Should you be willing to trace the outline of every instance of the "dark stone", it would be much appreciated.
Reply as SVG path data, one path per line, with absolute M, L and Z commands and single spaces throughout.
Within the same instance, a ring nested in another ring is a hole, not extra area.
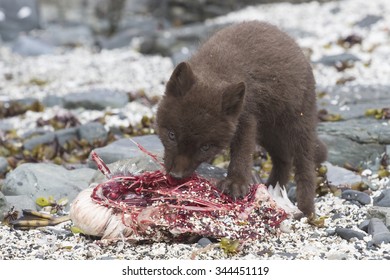
M 390 189 L 385 189 L 387 190 L 382 191 L 380 195 L 379 196 L 374 198 L 373 201 L 373 205 L 376 206 L 386 207 L 390 207 Z
M 341 198 L 345 199 L 352 202 L 354 201 L 358 202 L 363 205 L 369 204 L 371 201 L 371 199 L 369 195 L 363 192 L 352 190 L 344 190 L 342 193 Z
M 98 142 L 103 143 L 107 140 L 108 134 L 107 130 L 105 128 L 101 123 L 96 122 L 92 122 L 84 125 L 79 126 L 78 129 L 78 134 L 80 139 L 84 139 L 88 141 L 88 143 L 93 144 L 94 142 Z
M 372 218 L 368 226 L 368 233 L 372 236 L 372 240 L 373 244 L 378 245 L 382 244 L 380 243 L 386 243 L 384 244 L 390 243 L 390 233 L 386 226 L 385 225 L 381 220 L 376 218 Z
M 370 220 L 365 220 L 359 224 L 358 227 L 359 229 L 363 231 L 368 232 L 368 226 L 370 222 Z
M 339 219 L 343 217 L 343 214 L 339 213 L 335 213 L 337 214 L 332 215 L 331 219 L 334 220 Z
M 20 33 L 29 31 L 40 27 L 39 8 L 37 0 L 2 0 L 0 3 L 0 38 L 5 41 L 9 41 L 13 40 L 18 37 Z
M 335 233 L 341 237 L 342 238 L 346 240 L 350 240 L 352 238 L 356 238 L 361 240 L 367 235 L 363 232 L 360 232 L 355 230 L 344 228 L 338 227 L 337 229 L 336 227 Z
M 197 245 L 203 248 L 210 244 L 212 244 L 212 241 L 209 239 L 205 237 L 202 237 L 197 243 Z
M 383 17 L 382 16 L 372 15 L 367 15 L 367 16 L 360 20 L 361 21 L 356 22 L 356 25 L 359 27 L 366 28 L 364 27 L 369 27 L 374 24 L 383 19 Z
M 104 109 L 108 107 L 117 108 L 121 108 L 125 106 L 128 102 L 128 96 L 126 92 L 122 92 L 110 90 L 102 89 L 93 89 L 93 90 L 81 92 L 77 92 L 66 95 L 63 99 L 65 108 L 70 109 L 81 107 L 87 109 L 96 110 L 100 110 Z

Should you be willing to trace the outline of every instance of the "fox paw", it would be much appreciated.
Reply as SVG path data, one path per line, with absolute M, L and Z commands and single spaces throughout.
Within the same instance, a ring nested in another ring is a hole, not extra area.
M 249 187 L 248 189 L 248 184 L 240 180 L 236 180 L 227 178 L 220 181 L 217 186 L 222 192 L 230 196 L 235 199 L 238 198 L 242 198 L 248 193 Z

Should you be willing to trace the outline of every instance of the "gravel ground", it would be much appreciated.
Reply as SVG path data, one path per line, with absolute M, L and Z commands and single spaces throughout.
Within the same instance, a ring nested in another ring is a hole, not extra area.
M 281 228 L 280 235 L 261 242 L 245 242 L 237 254 L 227 255 L 217 246 L 202 248 L 197 244 L 170 244 L 162 243 L 135 245 L 125 242 L 95 241 L 69 231 L 70 222 L 41 230 L 19 231 L 0 225 L 0 259 L 177 259 L 347 259 L 357 260 L 366 259 L 390 259 L 390 243 L 375 247 L 371 241 L 371 236 L 367 235 L 361 240 L 353 238 L 348 241 L 335 234 L 336 227 L 352 228 L 358 231 L 357 226 L 367 218 L 367 210 L 373 205 L 358 206 L 329 194 L 317 199 L 316 207 L 319 215 L 326 216 L 324 228 L 310 226 L 305 219 L 298 221 L 286 221 Z M 361 0 L 350 0 L 323 4 L 313 3 L 295 5 L 285 4 L 277 4 L 247 8 L 217 19 L 213 22 L 231 22 L 250 19 L 267 20 L 293 32 L 297 31 L 297 40 L 302 47 L 311 49 L 313 62 L 327 55 L 332 55 L 344 52 L 343 48 L 335 43 L 338 39 L 357 33 L 363 38 L 362 44 L 350 47 L 350 53 L 360 58 L 353 68 L 340 72 L 333 68 L 318 64 L 313 65 L 319 88 L 333 85 L 342 78 L 354 77 L 353 83 L 362 85 L 371 84 L 388 84 L 390 75 L 390 2 L 386 0 L 365 1 Z M 83 49 L 79 49 L 62 56 L 56 55 L 24 59 L 11 54 L 7 48 L 0 47 L 0 77 L 10 69 L 21 76 L 22 80 L 28 81 L 36 75 L 45 75 L 51 82 L 51 87 L 45 88 L 62 96 L 76 88 L 87 87 L 89 82 L 99 80 L 103 83 L 117 89 L 129 89 L 128 73 L 132 73 L 130 86 L 136 89 L 144 88 L 146 93 L 157 94 L 162 91 L 161 80 L 165 79 L 173 67 L 167 59 L 159 57 L 144 57 L 132 51 L 114 50 L 95 54 Z M 29 95 L 36 95 L 40 90 L 24 83 L 11 85 L 8 92 L 13 96 L 25 97 Z M 381 20 L 370 28 L 352 24 L 363 20 L 367 15 L 381 16 Z M 366 178 L 379 185 L 379 189 L 371 194 L 373 198 L 388 185 L 389 178 L 379 179 L 375 176 Z M 0 100 L 7 100 L 7 96 L 0 94 Z M 125 60 L 134 61 L 130 64 L 120 63 Z

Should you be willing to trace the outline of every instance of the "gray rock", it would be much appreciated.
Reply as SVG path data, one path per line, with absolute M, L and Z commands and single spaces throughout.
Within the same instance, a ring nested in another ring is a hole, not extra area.
M 203 248 L 210 244 L 212 244 L 212 241 L 210 239 L 203 237 L 197 242 L 197 245 Z
M 290 200 L 291 201 L 295 203 L 296 201 L 296 186 L 292 186 L 288 188 L 288 194 L 287 192 L 288 197 Z
M 88 109 L 95 110 L 100 110 L 104 109 L 108 107 L 117 108 L 121 108 L 125 106 L 128 102 L 128 96 L 126 92 L 117 91 L 102 89 L 96 89 L 88 91 L 71 93 L 67 95 L 63 99 L 64 107 L 70 109 L 81 107 Z
M 30 209 L 34 210 L 37 209 L 37 206 L 34 200 L 32 198 L 31 200 L 31 195 L 24 194 L 24 195 L 7 196 L 5 197 L 7 201 L 9 208 L 8 206 L 8 211 L 11 207 L 15 207 L 13 208 L 20 213 L 22 213 L 22 210 L 25 209 Z
M 122 159 L 139 157 L 141 156 L 145 156 L 145 153 L 140 150 L 130 139 L 120 139 L 104 147 L 98 148 L 94 150 L 103 160 L 107 164 L 112 163 L 118 161 Z M 149 135 L 145 136 L 142 136 L 131 138 L 138 143 L 148 151 L 153 154 L 155 154 L 161 159 L 164 152 L 164 149 L 162 144 L 157 135 Z M 96 164 L 94 164 L 89 157 L 89 166 L 94 168 Z
M 78 139 L 78 136 L 79 128 L 73 127 L 70 128 L 62 129 L 55 132 L 55 135 L 57 139 L 60 146 L 64 146 L 64 144 L 68 141 L 74 140 Z
M 363 205 L 365 205 L 371 203 L 371 199 L 369 195 L 363 192 L 352 190 L 345 190 L 344 192 L 343 190 L 341 197 L 346 200 L 354 202 L 354 201 L 358 202 Z
M 95 170 L 87 168 L 82 168 L 74 170 L 68 170 L 58 165 L 43 163 L 26 163 L 19 166 L 13 171 L 8 173 L 4 181 L 2 191 L 5 196 L 17 196 L 24 195 L 28 196 L 31 201 L 35 203 L 36 198 L 41 197 L 47 197 L 51 195 L 56 199 L 67 197 L 70 203 L 77 195 L 80 191 L 88 187 Z M 17 207 L 19 206 L 17 199 L 15 203 Z
M 85 139 L 91 144 L 92 144 L 97 141 L 98 142 L 103 143 L 107 140 L 108 134 L 107 130 L 105 128 L 102 124 L 96 122 L 92 122 L 84 125 L 81 125 L 78 129 L 78 134 L 80 139 Z
M 9 41 L 13 40 L 18 37 L 20 33 L 29 31 L 40 27 L 39 8 L 37 0 L 2 0 L 0 3 L 0 39 L 5 41 Z
M 141 155 L 141 156 L 124 159 L 112 163 L 106 164 L 112 174 L 128 175 L 133 174 L 138 174 L 147 171 L 155 171 L 161 169 L 161 165 L 160 165 L 154 161 L 149 157 L 145 155 Z M 107 179 L 105 177 L 98 169 L 91 180 L 91 183 L 100 183 Z M 96 164 L 94 167 L 96 168 Z M 90 163 L 93 164 L 95 163 Z
M 383 153 L 384 149 L 383 145 L 375 143 L 369 144 L 361 144 L 356 142 L 349 139 L 344 136 L 338 134 L 338 132 L 333 133 L 328 133 L 328 129 L 324 129 L 324 127 L 321 123 L 319 126 L 319 138 L 327 145 L 328 149 L 328 160 L 331 164 L 342 166 L 347 163 L 351 164 L 353 166 L 359 166 L 362 162 L 367 161 L 372 161 Z M 346 130 L 349 128 L 343 128 Z
M 5 157 L 1 157 L 0 155 L 0 175 L 4 174 L 7 171 L 8 167 L 8 162 L 6 158 Z
M 53 95 L 50 94 L 50 95 L 45 96 L 42 101 L 42 104 L 47 107 L 52 107 L 56 106 L 63 107 L 63 98 L 59 96 Z
M 327 167 L 327 174 L 326 172 L 327 179 L 332 185 L 339 186 L 349 186 L 362 181 L 362 180 L 361 176 L 351 171 L 341 167 L 333 165 L 327 162 L 323 164 Z
M 372 218 L 368 226 L 368 233 L 373 236 L 372 237 L 372 241 L 375 245 L 379 245 L 382 243 L 390 243 L 390 233 L 386 226 L 385 225 L 380 219 L 376 218 Z
M 376 206 L 386 207 L 390 207 L 390 189 L 385 189 L 387 190 L 382 191 L 380 195 L 379 196 L 374 198 L 373 201 L 373 205 Z
M 358 227 L 359 229 L 363 231 L 368 232 L 368 226 L 370 222 L 370 220 L 365 220 L 359 224 Z
M 333 66 L 337 65 L 337 63 L 347 62 L 351 62 L 360 61 L 360 58 L 352 54 L 346 53 L 341 53 L 343 54 L 324 56 L 319 60 L 315 63 L 320 63 L 329 66 Z
M 137 37 L 147 37 L 151 36 L 159 29 L 159 25 L 158 21 L 154 18 L 140 17 L 133 17 L 131 21 L 128 21 L 126 25 L 125 25 L 117 32 L 113 35 L 109 37 L 101 37 L 98 39 L 98 43 L 102 48 L 109 49 L 121 48 L 124 47 L 129 46 L 133 39 Z
M 48 132 L 43 135 L 36 136 L 32 138 L 25 141 L 24 144 L 24 148 L 30 151 L 31 151 L 36 147 L 43 144 L 49 144 L 54 142 L 56 137 L 56 134 L 53 132 Z
M 356 238 L 361 240 L 367 235 L 363 232 L 362 232 L 346 228 L 344 228 L 338 227 L 337 229 L 336 227 L 335 233 L 341 237 L 342 238 L 346 240 L 350 240 L 352 238 Z
M 383 221 L 390 230 L 390 208 L 386 207 L 372 206 L 374 207 L 369 208 L 367 212 L 367 217 L 370 218 L 377 218 Z
M 37 38 L 54 46 L 63 46 L 67 47 L 84 46 L 93 46 L 95 41 L 91 29 L 87 25 L 79 24 L 50 24 L 42 31 L 36 35 Z
M 383 17 L 382 16 L 372 15 L 367 15 L 367 16 L 360 20 L 361 21 L 356 22 L 356 25 L 359 27 L 364 27 L 362 28 L 369 27 L 374 24 L 383 19 Z
M 17 40 L 13 42 L 12 47 L 11 47 L 13 52 L 24 56 L 36 56 L 50 54 L 54 54 L 55 52 L 55 47 L 51 46 L 51 45 L 41 41 L 41 40 L 29 36 L 23 35 L 19 36 Z
M 2 192 L 0 192 L 0 221 L 2 221 L 6 212 L 9 210 L 10 206 L 8 203 L 6 198 Z

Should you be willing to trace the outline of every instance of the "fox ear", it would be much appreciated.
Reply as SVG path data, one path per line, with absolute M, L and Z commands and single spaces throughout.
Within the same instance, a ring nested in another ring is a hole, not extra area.
M 190 88 L 191 88 L 195 81 L 195 75 L 194 75 L 190 66 L 187 62 L 181 62 L 181 63 L 177 65 L 172 74 L 167 84 L 165 93 L 166 95 L 170 95 L 174 97 L 181 97 L 185 95 Z
M 229 116 L 237 116 L 241 111 L 244 102 L 245 92 L 246 87 L 244 82 L 239 82 L 241 83 L 231 85 L 226 88 L 222 96 L 222 113 Z

